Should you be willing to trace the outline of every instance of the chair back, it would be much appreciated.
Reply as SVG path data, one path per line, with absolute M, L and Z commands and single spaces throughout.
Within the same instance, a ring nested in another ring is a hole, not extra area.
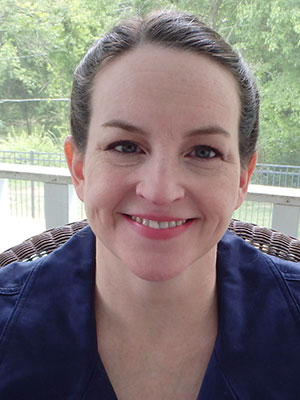
M 261 251 L 268 254 L 276 256 L 280 258 L 295 262 L 300 262 L 300 240 L 287 235 L 264 227 L 260 227 L 254 224 L 244 222 L 232 219 L 229 226 L 229 230 L 242 238 Z M 0 267 L 4 266 L 15 261 L 30 261 L 36 258 L 42 257 L 50 253 L 63 244 L 74 234 L 79 230 L 88 225 L 87 219 L 82 221 L 75 222 L 59 227 L 48 230 L 40 234 L 34 236 L 26 240 L 20 244 L 9 249 L 0 254 Z

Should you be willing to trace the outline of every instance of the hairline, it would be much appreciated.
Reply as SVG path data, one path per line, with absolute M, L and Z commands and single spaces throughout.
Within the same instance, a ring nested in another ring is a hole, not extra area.
M 101 73 L 103 69 L 107 68 L 113 62 L 120 59 L 133 52 L 145 46 L 161 48 L 162 49 L 168 49 L 186 53 L 194 54 L 200 56 L 202 56 L 214 62 L 225 70 L 230 73 L 233 78 L 237 94 L 239 101 L 239 115 L 238 126 L 240 126 L 242 110 L 242 103 L 241 98 L 242 94 L 240 85 L 236 76 L 230 66 L 219 59 L 215 57 L 209 53 L 203 52 L 198 51 L 192 48 L 185 48 L 175 44 L 171 42 L 169 46 L 168 43 L 151 41 L 150 39 L 145 40 L 141 39 L 137 44 L 125 50 L 118 54 L 113 54 L 109 55 L 103 59 L 101 63 L 96 70 L 92 81 L 89 89 L 90 99 L 90 118 L 92 115 L 92 103 L 96 82 L 98 77 Z M 246 168 L 250 163 L 252 157 L 248 160 L 242 160 L 242 157 L 240 157 L 240 164 L 242 168 Z M 85 148 L 79 150 L 84 157 L 88 141 L 89 135 L 89 128 L 88 126 L 86 144 Z M 238 139 L 240 142 L 240 129 L 238 129 Z

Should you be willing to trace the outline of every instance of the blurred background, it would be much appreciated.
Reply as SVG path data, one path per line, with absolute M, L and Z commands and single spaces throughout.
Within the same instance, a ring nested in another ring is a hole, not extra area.
M 251 183 L 281 187 L 300 188 L 300 0 L 164 0 L 160 1 L 136 0 L 119 1 L 113 0 L 0 0 L 0 163 L 7 163 L 54 167 L 66 167 L 61 147 L 64 137 L 69 134 L 69 100 L 74 69 L 90 45 L 105 31 L 122 19 L 134 14 L 142 15 L 154 9 L 180 9 L 196 15 L 215 29 L 240 51 L 255 73 L 262 98 L 259 150 L 259 165 Z M 45 217 L 43 183 L 21 180 L 9 179 L 1 193 L 8 193 L 8 204 L 0 225 L 14 232 L 13 223 L 19 226 L 19 236 L 12 232 L 10 240 L 4 230 L 0 229 L 0 251 L 22 239 L 46 228 Z M 268 226 L 272 225 L 272 204 L 247 202 L 235 216 Z M 78 203 L 78 219 L 83 218 L 85 213 Z

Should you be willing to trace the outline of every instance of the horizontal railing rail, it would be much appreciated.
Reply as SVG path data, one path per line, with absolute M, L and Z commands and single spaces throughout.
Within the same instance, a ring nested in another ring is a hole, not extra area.
M 62 225 L 76 218 L 77 207 L 76 196 L 68 169 L 62 168 L 0 163 L 0 210 L 4 211 L 7 207 L 8 201 L 8 181 L 17 180 L 40 182 L 44 182 L 44 207 L 46 223 L 46 227 L 49 228 Z M 246 200 L 253 202 L 270 203 L 272 206 L 272 219 L 271 228 L 288 234 L 297 237 L 299 230 L 300 208 L 300 188 L 287 188 L 250 184 Z
M 68 169 L 59 167 L 52 167 L 36 166 L 28 165 L 12 164 L 0 163 L 0 179 L 11 179 L 26 180 L 30 180 L 47 183 L 60 184 L 72 184 L 72 180 Z

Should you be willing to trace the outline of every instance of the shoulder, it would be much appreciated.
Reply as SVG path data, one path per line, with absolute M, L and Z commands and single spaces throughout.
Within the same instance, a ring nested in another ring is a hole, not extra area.
M 286 277 L 295 277 L 300 275 L 300 262 L 294 262 L 266 254 L 235 234 L 227 231 L 219 243 L 218 248 L 218 254 L 219 258 L 226 256 L 226 259 L 231 261 L 231 262 L 235 260 L 235 264 L 241 261 L 243 265 L 247 264 L 251 264 L 251 269 L 255 272 L 257 267 L 259 268 L 263 266 L 274 269 L 275 268 L 279 271 Z
M 19 290 L 23 287 L 24 283 L 36 265 L 39 260 L 35 260 L 31 262 L 14 262 L 0 269 L 0 293 L 3 294 L 13 292 Z
M 273 394 L 279 398 L 286 398 L 287 393 L 296 393 L 299 383 L 297 367 L 299 363 L 300 351 L 300 264 L 287 261 L 265 254 L 231 233 L 226 233 L 219 245 L 218 254 L 218 287 L 219 329 L 216 351 L 221 368 L 225 373 L 238 398 L 243 398 L 246 384 L 252 398 L 261 398 L 265 392 L 265 398 L 274 398 Z
M 34 272 L 40 261 L 41 260 L 36 260 L 31 262 L 15 262 L 8 265 L 0 269 L 0 339 L 1 341 L 2 334 L 6 325 L 9 321 L 16 306 L 21 296 L 23 291 Z
M 244 297 L 247 292 L 249 301 L 253 297 L 260 299 L 259 304 L 266 302 L 274 302 L 272 309 L 275 313 L 276 308 L 282 308 L 284 303 L 294 316 L 296 312 L 299 321 L 300 313 L 300 263 L 289 261 L 265 254 L 234 234 L 227 232 L 219 243 L 218 252 L 218 272 L 220 279 L 225 281 L 224 286 L 227 287 L 227 282 L 235 283 Z
M 71 270 L 80 275 L 78 261 L 83 260 L 82 264 L 90 263 L 93 256 L 94 239 L 94 235 L 88 226 L 82 230 L 78 232 L 62 246 L 49 255 L 30 262 L 14 262 L 4 267 L 0 268 L 0 342 L 5 330 L 5 329 L 16 309 L 24 297 L 29 295 L 40 296 L 43 292 L 42 288 L 44 287 L 47 294 L 50 286 L 60 288 L 68 278 L 68 274 Z M 34 291 L 34 287 L 40 289 Z M 73 268 L 74 264 L 78 267 Z
M 94 235 L 89 226 L 88 226 L 73 235 L 73 236 L 60 247 L 59 247 L 49 255 L 36 259 L 30 262 L 17 261 L 0 268 L 0 283 L 1 293 L 5 291 L 9 291 L 9 288 L 21 288 L 29 275 L 38 265 L 51 263 L 55 260 L 56 263 L 64 263 L 65 259 L 70 260 L 76 259 L 79 257 L 85 257 L 85 253 L 90 250 L 90 246 L 93 246 L 94 242 Z
M 299 318 L 300 312 L 300 262 L 292 262 L 280 259 L 276 257 L 270 256 L 265 255 L 265 259 L 273 273 L 274 277 L 278 283 L 280 287 L 283 294 L 287 300 L 290 309 L 294 312 L 295 316 L 300 322 Z
M 25 398 L 56 398 L 58 393 L 65 393 L 65 398 L 82 397 L 92 374 L 98 354 L 95 350 L 94 323 L 94 234 L 87 228 L 78 232 L 62 246 L 49 255 L 29 263 L 15 263 L 3 268 L 0 274 L 0 287 L 5 288 L 0 295 L 0 392 L 6 399 Z M 73 378 L 80 376 L 79 380 Z

